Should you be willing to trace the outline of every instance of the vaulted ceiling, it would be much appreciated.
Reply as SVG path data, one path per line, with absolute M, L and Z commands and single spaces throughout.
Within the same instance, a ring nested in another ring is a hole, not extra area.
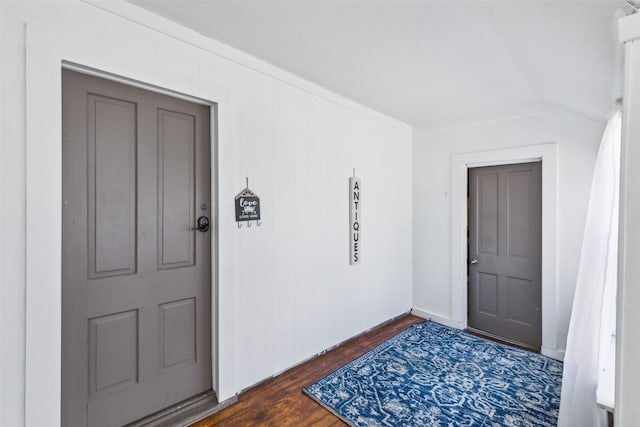
M 621 92 L 622 51 L 617 41 L 615 19 L 627 12 L 624 1 L 397 1 L 170 1 L 133 0 L 135 4 L 318 84 L 337 93 L 408 123 L 419 126 L 446 120 L 471 118 L 535 105 L 548 104 L 596 121 L 603 121 Z

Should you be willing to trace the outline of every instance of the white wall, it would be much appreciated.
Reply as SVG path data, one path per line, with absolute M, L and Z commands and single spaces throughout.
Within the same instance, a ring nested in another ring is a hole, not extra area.
M 413 172 L 414 211 L 413 248 L 413 305 L 417 313 L 454 325 L 452 318 L 451 225 L 451 163 L 453 155 L 465 153 L 555 142 L 558 146 L 557 205 L 557 333 L 558 353 L 562 355 L 565 345 L 579 259 L 587 205 L 593 169 L 603 125 L 576 117 L 551 107 L 533 107 L 514 114 L 462 123 L 445 124 L 437 128 L 414 129 Z
M 25 145 L 24 112 L 25 108 L 24 91 L 25 82 L 24 69 L 12 64 L 24 57 L 23 48 L 10 40 L 11 34 L 23 34 L 24 26 L 9 20 L 9 12 L 3 3 L 0 7 L 0 41 L 1 45 L 0 68 L 0 216 L 0 339 L 2 343 L 0 358 L 0 394 L 2 398 L 0 402 L 0 426 L 20 426 L 23 415 L 24 394 L 25 340 L 25 217 Z
M 235 372 L 234 393 L 411 308 L 412 151 L 411 128 L 262 62 L 125 3 L 92 4 L 77 2 L 1 2 L 0 135 L 0 323 L 2 344 L 0 358 L 0 426 L 19 426 L 25 423 L 25 322 L 37 322 L 37 312 L 27 315 L 25 290 L 27 226 L 26 129 L 40 118 L 26 116 L 25 26 L 60 35 L 52 38 L 51 47 L 68 39 L 110 47 L 127 59 L 157 64 L 159 72 L 163 69 L 226 88 L 229 93 L 232 129 L 229 135 L 233 148 L 232 162 L 220 165 L 220 179 L 238 184 L 218 195 L 221 204 L 228 205 L 248 175 L 251 188 L 262 198 L 262 227 L 238 230 L 232 221 L 220 224 L 234 240 L 219 247 L 221 262 L 232 265 L 231 280 L 219 282 L 220 291 L 235 295 L 235 306 L 225 308 L 232 316 L 220 320 L 222 328 L 234 327 L 236 335 L 227 343 L 235 348 L 219 348 L 234 365 L 219 367 Z M 348 179 L 354 166 L 363 183 L 363 262 L 357 266 L 348 266 Z
M 640 264 L 638 260 L 640 256 L 640 170 L 637 166 L 640 158 L 640 14 L 634 14 L 620 19 L 620 38 L 625 44 L 625 78 L 623 116 L 620 215 L 619 262 L 618 273 L 616 367 L 615 398 L 615 425 L 625 427 L 637 426 L 640 415 L 640 406 L 637 401 L 640 394 L 640 340 L 638 340 L 638 326 L 640 322 L 640 311 L 637 306 L 640 299 Z
M 2 323 L 3 303 L 2 304 L 3 297 L 2 286 L 4 274 L 3 273 L 4 246 L 0 244 L 0 384 L 3 384 L 3 359 L 4 347 L 3 343 L 5 330 Z M 0 171 L 4 165 L 3 158 L 3 153 L 2 134 L 1 130 L 4 126 L 4 119 L 2 102 L 0 102 Z M 3 236 L 4 227 L 1 226 L 4 222 L 4 217 L 3 198 L 0 196 L 0 237 Z M 3 81 L 2 77 L 3 73 L 2 67 L 0 65 L 0 100 L 2 99 L 3 91 Z M 3 32 L 0 30 L 0 52 L 4 52 L 3 45 Z M 2 174 L 0 172 L 0 195 L 4 193 Z M 0 402 L 4 402 L 3 389 L 4 388 L 0 387 Z M 2 26 L 3 20 L 2 18 L 3 14 L 2 8 L 0 8 L 0 27 Z M 2 416 L 0 416 L 0 425 L 2 425 Z M 0 411 L 2 411 L 2 406 L 0 403 Z M 1 55 L 0 57 L 0 64 L 1 62 Z

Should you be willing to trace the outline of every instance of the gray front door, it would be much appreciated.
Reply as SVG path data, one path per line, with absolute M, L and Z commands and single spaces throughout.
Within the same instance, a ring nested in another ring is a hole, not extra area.
M 62 310 L 62 423 L 65 427 L 84 426 L 120 426 L 172 405 L 211 388 L 211 233 L 192 229 L 200 216 L 211 217 L 210 164 L 210 113 L 207 107 L 110 81 L 66 70 L 63 74 L 62 177 L 63 211 Z
M 541 162 L 511 165 L 477 168 L 469 169 L 469 197 L 470 201 L 469 222 L 469 258 L 468 327 L 538 350 L 541 346 Z

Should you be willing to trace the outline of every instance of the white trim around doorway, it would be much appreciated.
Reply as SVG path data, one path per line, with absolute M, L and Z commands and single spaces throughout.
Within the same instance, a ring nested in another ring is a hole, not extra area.
M 61 80 L 62 67 L 69 63 L 114 78 L 122 78 L 129 82 L 137 82 L 151 89 L 161 88 L 209 103 L 212 111 L 212 145 L 211 156 L 218 173 L 212 173 L 212 199 L 216 206 L 215 230 L 217 238 L 212 240 L 212 380 L 220 402 L 235 396 L 235 325 L 234 260 L 235 244 L 232 225 L 233 217 L 232 182 L 234 158 L 231 123 L 231 109 L 230 92 L 226 87 L 205 79 L 179 71 L 167 64 L 153 62 L 133 56 L 109 44 L 66 36 L 36 25 L 28 24 L 26 58 L 26 166 L 27 194 L 26 287 L 25 426 L 59 426 L 61 406 L 61 226 L 62 197 L 61 174 L 62 101 Z
M 452 239 L 451 254 L 452 282 L 451 319 L 459 328 L 467 329 L 467 180 L 469 168 L 542 161 L 542 343 L 541 354 L 561 360 L 564 352 L 558 350 L 557 297 L 557 275 L 556 271 L 557 229 L 557 143 L 548 143 L 538 145 L 499 149 L 457 154 L 453 156 L 451 172 L 452 186 L 452 224 L 451 233 Z

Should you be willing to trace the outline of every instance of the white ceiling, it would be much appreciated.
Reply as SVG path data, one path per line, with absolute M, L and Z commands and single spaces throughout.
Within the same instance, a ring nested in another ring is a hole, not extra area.
M 594 120 L 603 121 L 620 92 L 621 49 L 617 46 L 614 19 L 624 8 L 624 1 L 433 1 L 169 1 L 132 0 L 137 5 L 250 54 L 372 108 L 413 125 L 425 125 L 443 120 L 463 119 L 541 104 L 550 104 Z

